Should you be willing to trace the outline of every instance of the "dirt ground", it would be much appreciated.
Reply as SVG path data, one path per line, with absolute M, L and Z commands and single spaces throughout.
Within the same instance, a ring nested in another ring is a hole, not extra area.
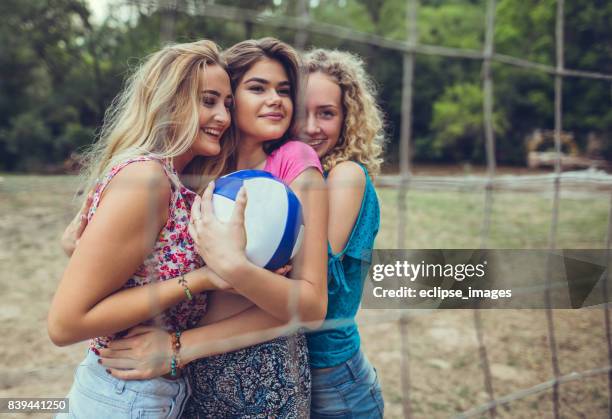
M 53 294 L 66 262 L 58 244 L 60 233 L 73 214 L 74 206 L 71 200 L 76 183 L 72 177 L 46 177 L 4 176 L 0 183 L 0 231 L 4 244 L 0 249 L 0 278 L 2 289 L 0 300 L 0 397 L 63 397 L 71 385 L 74 368 L 85 353 L 86 343 L 59 349 L 51 343 L 46 332 L 46 315 Z M 409 399 L 414 418 L 442 418 L 455 416 L 487 401 L 472 310 L 411 311 L 403 341 L 396 310 L 361 310 L 358 318 L 365 352 L 377 369 L 382 384 L 388 418 L 402 418 L 402 400 Z M 553 378 L 545 310 L 493 310 L 481 312 L 487 353 L 492 373 L 492 385 L 495 396 L 499 397 L 532 387 Z M 562 375 L 605 367 L 609 364 L 606 341 L 603 309 L 555 310 L 554 317 L 560 371 Z M 560 386 L 561 414 L 563 418 L 607 418 L 609 398 L 607 374 L 603 373 L 565 383 Z M 497 409 L 498 416 L 509 418 L 552 417 L 551 389 L 519 399 Z M 402 386 L 402 370 L 408 370 L 409 387 Z

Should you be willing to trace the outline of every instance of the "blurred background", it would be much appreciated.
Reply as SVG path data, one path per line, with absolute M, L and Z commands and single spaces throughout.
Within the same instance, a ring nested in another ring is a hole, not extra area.
M 357 31 L 365 38 L 405 41 L 408 33 L 405 0 L 176 0 L 154 1 L 120 0 L 3 0 L 0 4 L 2 23 L 0 30 L 0 171 L 58 173 L 74 169 L 71 154 L 92 141 L 112 98 L 118 93 L 131 66 L 166 42 L 210 38 L 225 48 L 242 39 L 272 36 L 296 44 L 298 17 L 306 14 L 311 22 L 328 31 L 311 32 L 297 42 L 307 48 L 312 46 L 345 49 L 361 54 L 378 85 L 380 103 L 387 116 L 388 143 L 386 172 L 397 171 L 403 70 L 401 51 L 329 34 L 343 35 L 341 27 Z M 412 157 L 415 164 L 457 165 L 468 169 L 485 163 L 482 101 L 481 60 L 420 54 L 416 58 L 413 96 Z M 553 126 L 553 77 L 549 74 L 493 62 L 495 84 L 493 122 L 496 139 L 496 160 L 500 166 L 526 167 L 528 151 L 545 152 L 553 147 L 552 135 L 546 134 Z M 603 159 L 612 160 L 612 86 L 609 80 L 566 78 L 563 89 L 564 133 L 563 152 L 576 159 L 568 159 L 569 168 L 608 167 Z M 546 65 L 555 66 L 555 0 L 499 0 L 496 7 L 494 40 L 495 52 Z M 612 72 L 612 2 L 605 0 L 574 0 L 565 5 L 565 67 L 608 74 Z M 419 43 L 475 52 L 484 50 L 486 0 L 425 0 L 419 5 L 417 25 Z M 537 157 L 532 167 L 550 167 L 545 154 Z
M 421 0 L 411 28 L 407 6 L 416 0 L 1 0 L 0 9 L 0 193 L 0 337 L 0 397 L 64 397 L 72 382 L 74 369 L 85 353 L 85 342 L 65 348 L 53 347 L 46 334 L 46 314 L 67 260 L 59 248 L 59 236 L 76 212 L 78 153 L 95 139 L 105 111 L 134 65 L 167 42 L 212 39 L 225 48 L 241 40 L 272 35 L 297 46 L 337 48 L 360 54 L 378 85 L 380 104 L 388 119 L 384 175 L 377 179 L 382 221 L 375 248 L 474 249 L 478 247 L 528 249 L 568 248 L 609 249 L 612 233 L 611 213 L 612 107 L 612 3 L 608 0 L 567 0 L 563 14 L 565 68 L 589 73 L 587 78 L 565 73 L 562 90 L 561 154 L 554 152 L 556 31 L 557 0 Z M 503 417 L 605 418 L 612 413 L 612 336 L 607 306 L 577 310 L 439 310 L 435 311 L 361 310 L 358 318 L 365 352 L 378 370 L 389 418 Z M 486 159 L 483 78 L 487 6 L 495 5 L 492 130 L 495 138 L 495 154 Z M 415 60 L 411 112 L 404 112 L 404 122 L 411 125 L 410 146 L 411 177 L 409 186 L 398 181 L 405 60 L 407 56 Z M 405 49 L 410 31 L 418 33 L 418 48 L 411 53 Z M 486 163 L 498 165 L 492 184 L 484 176 Z M 563 176 L 552 175 L 557 156 Z M 496 408 L 486 404 L 495 398 Z

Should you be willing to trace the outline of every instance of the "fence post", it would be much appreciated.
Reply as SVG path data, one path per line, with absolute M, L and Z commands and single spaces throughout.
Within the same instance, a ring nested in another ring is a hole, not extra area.
M 482 71 L 483 81 L 483 108 L 486 158 L 487 162 L 487 179 L 486 183 L 483 222 L 481 228 L 480 249 L 486 249 L 489 235 L 493 202 L 493 187 L 496 165 L 494 128 L 493 123 L 493 82 L 491 64 L 494 51 L 494 37 L 496 4 L 496 0 L 488 0 L 486 14 L 485 40 Z M 489 410 L 490 417 L 494 419 L 497 415 L 492 379 L 487 350 L 484 340 L 484 334 L 478 300 L 474 303 L 473 316 L 474 324 L 479 351 L 480 363 L 483 372 L 485 389 L 489 399 L 492 404 Z
M 411 156 L 410 143 L 412 131 L 412 107 L 415 51 L 418 40 L 417 17 L 418 0 L 406 0 L 406 21 L 408 50 L 403 53 L 403 75 L 400 142 L 400 169 L 401 183 L 398 198 L 398 216 L 399 220 L 398 239 L 398 248 L 405 248 L 405 232 L 407 221 L 407 209 L 406 198 L 411 172 Z M 402 309 L 399 321 L 399 325 L 401 337 L 401 363 L 402 403 L 404 418 L 412 418 L 409 366 L 409 339 L 408 330 L 409 318 L 407 313 Z
M 564 62 L 563 61 L 563 43 L 564 39 L 563 30 L 564 8 L 564 0 L 557 0 L 556 27 L 555 33 L 556 53 L 556 64 L 554 94 L 554 139 L 556 156 L 555 165 L 554 191 L 551 226 L 549 233 L 548 246 L 551 252 L 556 249 L 556 240 L 557 236 L 560 198 L 561 164 L 561 141 L 562 119 L 562 83 Z M 553 312 L 551 306 L 550 288 L 551 284 L 551 264 L 552 259 L 549 254 L 546 270 L 546 289 L 545 293 L 547 326 L 548 332 L 549 345 L 551 352 L 551 363 L 554 379 L 552 391 L 553 413 L 555 419 L 560 418 L 559 403 L 560 399 L 559 392 L 559 379 L 560 373 Z

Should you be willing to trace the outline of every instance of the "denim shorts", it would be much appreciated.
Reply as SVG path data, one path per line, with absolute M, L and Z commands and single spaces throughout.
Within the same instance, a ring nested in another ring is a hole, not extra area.
M 312 369 L 312 385 L 311 418 L 333 418 L 337 419 L 360 418 L 382 418 L 384 411 L 384 403 L 381 390 L 376 371 L 360 349 L 352 358 L 340 365 L 329 369 Z
M 74 376 L 74 382 L 68 396 L 70 413 L 55 416 L 60 419 L 77 418 L 89 419 L 102 418 L 134 419 L 143 418 L 166 418 L 170 419 L 179 418 L 185 403 L 190 394 L 189 386 L 184 378 L 169 380 L 161 377 L 148 380 L 139 380 L 127 381 L 116 378 L 106 373 L 105 367 L 98 363 L 98 358 L 93 352 L 89 351 L 84 361 L 78 366 Z

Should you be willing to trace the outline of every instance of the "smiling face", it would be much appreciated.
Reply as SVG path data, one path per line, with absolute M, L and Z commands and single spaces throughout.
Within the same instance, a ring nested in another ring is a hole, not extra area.
M 341 135 L 344 118 L 342 106 L 342 92 L 340 86 L 327 76 L 320 72 L 316 72 L 309 75 L 306 90 L 306 119 L 301 122 L 300 137 L 302 137 L 307 144 L 314 148 L 320 159 L 336 146 Z
M 244 75 L 236 88 L 235 97 L 235 110 L 236 124 L 240 132 L 242 141 L 248 141 L 263 142 L 281 138 L 289 128 L 293 113 L 293 103 L 291 97 L 291 85 L 285 69 L 278 61 L 267 58 L 263 58 L 253 65 Z
M 223 134 L 230 124 L 231 120 L 230 109 L 231 109 L 233 100 L 229 77 L 226 71 L 218 65 L 211 65 L 209 64 L 203 72 L 200 83 L 199 125 L 200 129 L 197 137 L 192 145 L 191 150 L 194 155 L 211 156 L 219 155 L 221 149 L 220 141 Z

